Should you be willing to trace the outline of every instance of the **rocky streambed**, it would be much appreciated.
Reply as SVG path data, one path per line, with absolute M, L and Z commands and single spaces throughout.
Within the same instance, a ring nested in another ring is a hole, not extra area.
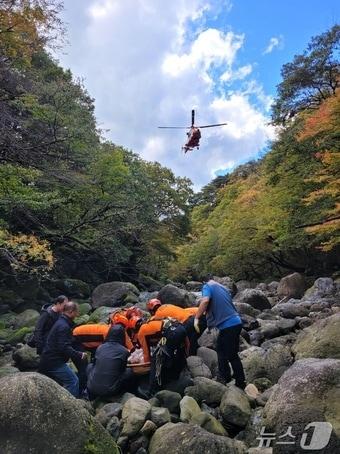
M 234 293 L 234 301 L 244 321 L 240 354 L 245 370 L 248 383 L 252 383 L 256 388 L 250 386 L 247 394 L 231 384 L 225 386 L 215 380 L 217 371 L 216 331 L 204 332 L 199 341 L 198 355 L 187 358 L 187 366 L 178 381 L 171 383 L 148 401 L 128 393 L 107 399 L 90 402 L 75 399 L 52 380 L 35 372 L 39 359 L 34 349 L 27 346 L 25 342 L 39 315 L 34 305 L 15 311 L 9 306 L 0 317 L 0 453 L 110 453 L 118 452 L 143 454 L 182 453 L 301 453 L 307 451 L 334 454 L 340 451 L 340 282 L 331 278 L 320 278 L 308 287 L 303 276 L 295 273 L 276 282 L 254 285 L 244 281 L 235 283 L 228 277 L 218 279 Z M 157 296 L 164 302 L 186 307 L 194 305 L 199 293 L 200 283 L 190 282 L 181 287 L 170 284 L 154 292 L 140 292 L 133 284 L 117 282 L 101 284 L 91 294 L 84 285 L 74 283 L 69 292 L 63 291 L 81 303 L 81 314 L 77 323 L 106 321 L 113 307 L 136 305 L 144 309 L 147 299 Z

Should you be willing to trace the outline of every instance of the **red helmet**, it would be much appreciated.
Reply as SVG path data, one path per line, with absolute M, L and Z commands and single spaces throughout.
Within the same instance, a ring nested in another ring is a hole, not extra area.
M 126 309 L 125 314 L 128 320 L 134 316 L 142 317 L 143 315 L 143 311 L 139 308 L 135 306 L 129 307 L 131 308 Z
M 155 311 L 157 307 L 161 306 L 162 303 L 161 302 L 159 299 L 154 298 L 154 299 L 149 300 L 147 304 L 147 308 L 149 312 L 153 312 Z
M 123 325 L 124 327 L 128 327 L 129 323 L 129 321 L 126 316 L 121 313 L 117 312 L 110 315 L 110 323 L 114 325 L 119 324 Z
M 128 320 L 129 325 L 127 326 L 131 329 L 138 329 L 143 320 L 143 318 L 139 316 L 135 315 Z

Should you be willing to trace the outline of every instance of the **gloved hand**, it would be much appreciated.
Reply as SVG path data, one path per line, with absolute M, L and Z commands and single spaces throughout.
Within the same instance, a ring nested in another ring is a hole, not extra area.
M 199 334 L 200 334 L 199 320 L 198 318 L 194 318 L 194 328 L 198 335 Z

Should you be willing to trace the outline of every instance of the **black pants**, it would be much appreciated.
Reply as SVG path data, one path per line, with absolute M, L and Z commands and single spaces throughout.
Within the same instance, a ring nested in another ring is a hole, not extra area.
M 235 380 L 235 384 L 241 388 L 245 388 L 245 376 L 242 364 L 238 354 L 239 348 L 239 339 L 242 328 L 242 325 L 236 325 L 219 331 L 217 342 L 218 365 L 220 378 L 226 381 L 227 383 L 231 381 L 231 372 L 229 364 L 231 365 Z
M 167 354 L 164 354 L 163 359 L 161 373 L 161 386 L 158 382 L 156 376 L 156 355 L 154 354 L 151 359 L 150 371 L 149 384 L 149 392 L 153 395 L 163 387 L 168 382 L 173 380 L 177 380 L 186 363 L 185 356 L 185 351 L 184 346 L 175 350 L 171 349 L 167 349 Z
M 198 340 L 202 333 L 203 333 L 207 326 L 206 318 L 207 317 L 203 316 L 199 319 L 199 325 L 200 333 L 197 333 L 194 327 L 194 320 L 195 318 L 196 317 L 192 316 L 188 318 L 184 324 L 186 331 L 190 344 L 189 352 L 189 356 L 194 355 L 196 355 L 198 347 L 199 347 L 198 342 Z

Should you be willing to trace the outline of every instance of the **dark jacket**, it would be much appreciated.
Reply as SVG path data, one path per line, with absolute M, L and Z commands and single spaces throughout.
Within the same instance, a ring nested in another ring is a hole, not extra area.
M 121 386 L 122 377 L 126 369 L 127 360 L 129 355 L 128 349 L 124 347 L 125 337 L 125 329 L 120 325 L 114 325 L 109 332 L 104 343 L 98 347 L 95 356 L 95 361 L 92 368 L 89 372 L 87 386 L 88 390 L 93 394 L 99 396 L 111 395 L 119 392 L 120 384 Z
M 45 304 L 42 308 L 39 318 L 36 325 L 33 337 L 34 344 L 37 350 L 37 354 L 41 354 L 44 348 L 46 343 L 47 337 L 52 327 L 58 319 L 60 314 L 52 310 L 52 304 Z
M 54 369 L 68 362 L 69 359 L 79 363 L 82 357 L 82 352 L 75 350 L 72 346 L 72 331 L 75 324 L 65 315 L 61 315 L 52 328 L 47 338 L 45 347 L 42 354 L 39 369 L 41 372 Z

